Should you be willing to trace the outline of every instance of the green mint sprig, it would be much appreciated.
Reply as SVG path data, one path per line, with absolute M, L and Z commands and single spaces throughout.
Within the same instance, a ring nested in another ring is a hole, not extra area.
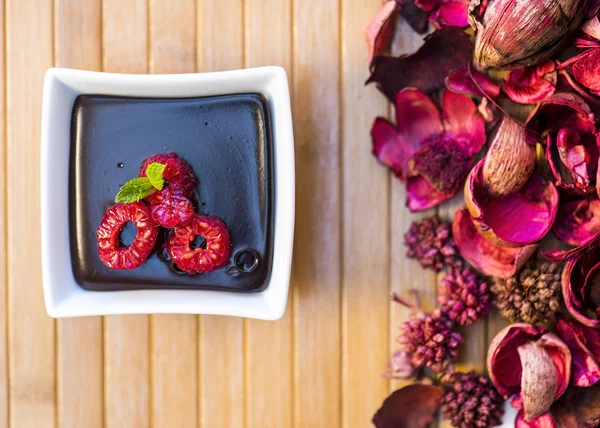
M 156 162 L 154 162 L 147 167 L 146 172 L 146 177 L 137 177 L 130 180 L 123 185 L 116 196 L 115 201 L 118 203 L 132 203 L 145 198 L 158 190 L 162 190 L 164 186 L 164 179 L 163 175 L 166 165 Z

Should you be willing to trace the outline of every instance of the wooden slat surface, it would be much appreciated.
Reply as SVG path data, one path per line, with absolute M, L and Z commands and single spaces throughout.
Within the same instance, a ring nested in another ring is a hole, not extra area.
M 392 108 L 375 88 L 363 86 L 368 73 L 363 28 L 379 6 L 379 0 L 323 0 L 308 2 L 289 0 L 0 0 L 0 174 L 0 428 L 96 428 L 179 427 L 218 428 L 358 428 L 371 426 L 370 419 L 386 395 L 404 383 L 383 378 L 389 354 L 397 349 L 398 327 L 410 312 L 388 300 L 391 290 L 408 296 L 410 289 L 419 289 L 426 311 L 434 306 L 438 277 L 404 256 L 403 236 L 413 220 L 437 212 L 448 218 L 461 202 L 414 216 L 405 210 L 405 187 L 371 157 L 370 127 L 376 115 L 394 117 Z M 270 322 L 211 316 L 163 315 L 94 317 L 54 321 L 46 315 L 42 299 L 39 243 L 39 139 L 42 78 L 51 65 L 126 73 L 177 73 L 224 70 L 275 64 L 286 68 L 291 90 L 296 144 L 297 210 L 292 280 L 287 314 L 281 321 Z M 468 340 L 459 363 L 460 370 L 483 369 L 486 343 L 504 323 L 495 315 L 487 323 L 465 330 Z M 422 38 L 401 22 L 394 45 L 395 52 L 412 52 L 420 46 Z

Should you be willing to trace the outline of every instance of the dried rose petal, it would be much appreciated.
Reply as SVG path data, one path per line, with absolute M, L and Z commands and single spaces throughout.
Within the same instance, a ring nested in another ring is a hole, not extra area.
M 552 403 L 566 391 L 571 374 L 571 355 L 567 345 L 552 333 L 547 333 L 545 329 L 527 324 L 513 324 L 503 329 L 492 341 L 489 348 L 487 358 L 487 366 L 490 378 L 500 393 L 507 397 L 515 395 L 511 403 L 515 408 L 524 408 L 526 420 L 534 419 L 547 411 Z
M 582 324 L 589 327 L 600 329 L 600 320 L 597 313 L 600 301 L 600 266 L 599 262 L 600 258 L 600 251 L 597 247 L 589 251 L 583 252 L 575 258 L 568 261 L 565 265 L 562 276 L 562 286 L 565 303 L 567 309 L 572 316 Z
M 571 352 L 573 362 L 571 383 L 576 386 L 587 387 L 597 383 L 600 379 L 600 368 L 599 364 L 600 352 L 600 330 L 587 327 L 574 321 L 563 319 L 559 319 L 556 325 L 556 331 L 561 338 L 568 346 Z
M 388 50 L 393 38 L 394 26 L 394 20 L 398 7 L 396 0 L 389 0 L 381 5 L 380 9 L 365 29 L 365 35 L 369 50 L 368 62 L 371 63 L 374 57 L 381 55 Z
M 484 159 L 473 168 L 465 186 L 465 196 L 466 204 L 478 227 L 486 238 L 501 245 L 510 246 L 521 246 L 535 243 L 542 239 L 550 230 L 555 219 L 558 208 L 559 196 L 557 191 L 553 184 L 537 174 L 532 175 L 527 183 L 518 191 L 501 198 L 491 198 L 487 196 L 482 176 Z
M 430 14 L 429 18 L 437 28 L 442 28 L 448 26 L 454 26 L 464 28 L 468 26 L 467 11 L 469 3 L 469 0 L 415 0 L 415 4 L 421 8 L 426 12 Z
M 580 0 L 542 0 L 538 1 L 494 0 L 489 1 L 483 17 L 479 17 L 482 0 L 473 0 L 469 7 L 469 22 L 476 32 L 474 59 L 481 67 L 512 68 L 535 65 L 544 61 L 551 57 L 561 49 L 564 41 L 577 31 L 585 16 L 587 8 L 581 7 Z
M 515 428 L 556 428 L 556 424 L 554 419 L 550 413 L 546 413 L 530 421 L 527 421 L 523 410 L 521 410 L 517 416 L 515 423 Z
M 552 231 L 559 240 L 574 246 L 580 245 L 592 238 L 596 233 L 600 232 L 600 201 L 595 197 L 568 202 L 560 206 Z
M 404 19 L 417 33 L 421 34 L 425 34 L 428 29 L 428 14 L 415 4 L 415 0 L 397 0 L 400 4 L 400 14 Z
M 569 388 L 560 400 L 555 403 L 552 408 L 553 413 L 560 424 L 561 428 L 594 428 L 599 426 L 600 422 L 600 385 L 580 388 L 574 387 Z
M 495 276 L 501 278 L 508 278 L 514 275 L 517 270 L 524 265 L 527 261 L 536 251 L 538 245 L 528 245 L 521 247 L 506 247 L 495 245 L 483 237 L 479 232 L 474 224 L 472 219 L 466 209 L 457 211 L 453 224 L 453 235 L 457 246 L 463 258 L 475 268 L 485 275 L 490 276 Z
M 445 78 L 451 71 L 469 62 L 472 44 L 467 34 L 459 28 L 449 27 L 437 31 L 426 37 L 425 42 L 417 52 L 411 55 L 404 55 L 397 58 L 382 56 L 375 58 L 371 68 L 372 74 L 366 83 L 375 82 L 380 90 L 393 102 L 398 92 L 407 87 L 417 88 L 425 92 L 429 92 L 443 88 L 445 84 Z
M 463 66 L 451 72 L 446 78 L 445 83 L 447 88 L 454 92 L 460 93 L 465 95 L 484 96 L 495 98 L 499 96 L 501 89 L 500 85 L 483 73 L 476 70 L 471 70 L 472 79 L 467 66 Z M 473 78 L 476 80 L 477 84 L 474 83 Z
M 506 114 L 487 152 L 483 165 L 482 173 L 485 190 L 491 197 L 504 197 L 520 190 L 528 181 L 535 167 L 535 148 L 527 143 L 526 134 L 524 128 Z
M 600 67 L 600 48 L 591 48 L 579 55 L 577 57 L 572 63 L 571 70 L 575 79 L 595 94 L 600 96 L 600 77 L 597 72 L 598 67 Z
M 535 104 L 544 100 L 550 96 L 555 92 L 557 84 L 557 77 L 558 75 L 554 61 L 549 61 L 535 66 L 517 69 L 510 72 L 507 80 L 504 85 L 504 91 L 512 101 L 522 104 Z
M 372 421 L 377 428 L 396 428 L 400 427 L 421 428 L 426 428 L 434 419 L 438 411 L 443 393 L 442 389 L 433 385 L 413 384 L 396 391 L 386 398 L 381 407 L 374 416 Z

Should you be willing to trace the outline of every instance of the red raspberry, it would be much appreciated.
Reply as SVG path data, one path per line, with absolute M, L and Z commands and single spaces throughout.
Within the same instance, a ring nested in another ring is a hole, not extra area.
M 141 202 L 136 202 L 129 204 L 116 204 L 107 210 L 97 230 L 99 257 L 108 268 L 116 270 L 130 270 L 135 269 L 144 263 L 152 250 L 156 241 L 158 229 L 154 227 L 150 210 Z M 132 244 L 128 246 L 122 246 L 119 241 L 119 235 L 125 224 L 131 221 L 135 225 L 138 231 Z
M 145 199 L 152 203 L 158 198 L 165 197 L 168 192 L 175 192 L 187 197 L 191 197 L 193 193 L 197 180 L 190 166 L 184 160 L 180 158 L 174 153 L 167 153 L 153 155 L 144 160 L 140 168 L 139 176 L 144 177 L 148 166 L 152 163 L 156 162 L 167 165 L 163 173 L 163 178 L 168 182 L 164 188 L 160 191 L 152 194 Z
M 187 226 L 174 228 L 172 233 L 165 245 L 168 253 L 172 261 L 182 270 L 190 274 L 211 272 L 219 269 L 227 265 L 229 260 L 231 243 L 228 229 L 222 221 L 216 217 L 195 215 L 191 222 Z M 205 249 L 200 247 L 191 249 L 190 245 L 196 236 L 201 236 L 205 238 L 206 242 Z
M 178 226 L 184 226 L 190 222 L 195 214 L 192 202 L 187 198 L 178 194 L 166 194 L 168 195 L 158 202 L 158 197 L 152 204 L 151 209 L 152 217 L 156 223 L 166 228 L 172 228 Z

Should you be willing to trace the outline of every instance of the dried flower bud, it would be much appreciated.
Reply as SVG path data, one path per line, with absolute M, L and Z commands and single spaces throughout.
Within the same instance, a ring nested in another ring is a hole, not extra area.
M 545 61 L 561 49 L 563 41 L 576 32 L 586 15 L 588 2 L 579 0 L 548 0 L 530 1 L 508 0 L 489 0 L 482 19 L 478 18 L 483 0 L 473 0 L 469 7 L 469 22 L 476 32 L 474 58 L 480 67 L 515 68 L 533 65 Z
M 483 182 L 489 195 L 496 198 L 507 196 L 521 189 L 528 181 L 535 167 L 535 148 L 527 142 L 525 129 L 508 116 L 504 117 L 487 153 L 483 167 Z
M 530 421 L 542 415 L 549 410 L 551 404 L 565 392 L 571 376 L 571 354 L 566 344 L 555 335 L 551 333 L 547 333 L 545 329 L 526 324 L 513 324 L 503 329 L 492 341 L 489 348 L 487 358 L 487 366 L 490 378 L 499 392 L 507 398 L 516 395 L 511 402 L 512 407 L 523 408 L 526 421 Z

